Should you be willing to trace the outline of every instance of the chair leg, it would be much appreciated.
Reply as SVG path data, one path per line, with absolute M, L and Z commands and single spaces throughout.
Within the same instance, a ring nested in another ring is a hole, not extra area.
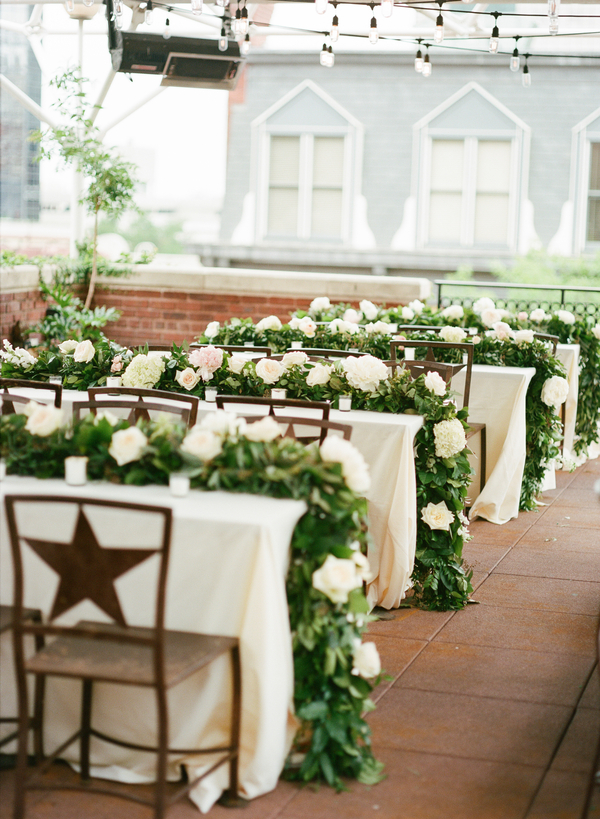
M 168 716 L 166 692 L 164 685 L 156 687 L 157 703 L 158 733 L 157 760 L 156 785 L 155 788 L 155 819 L 163 819 L 166 806 L 167 751 L 168 747 Z
M 83 781 L 90 781 L 90 735 L 91 721 L 92 699 L 92 689 L 93 681 L 90 679 L 82 679 L 81 723 L 80 748 L 80 774 Z
M 45 692 L 46 679 L 45 675 L 35 675 L 34 702 L 34 707 L 32 723 L 34 742 L 34 751 L 37 765 L 44 759 L 43 730 L 43 723 Z M 36 653 L 44 648 L 44 639 L 41 635 L 36 635 L 35 640 Z
M 243 806 L 247 801 L 238 796 L 239 782 L 238 772 L 239 767 L 240 732 L 241 714 L 241 674 L 240 653 L 239 645 L 233 648 L 231 652 L 232 682 L 232 703 L 230 745 L 235 751 L 235 756 L 231 759 L 229 764 L 230 780 L 228 789 L 219 800 L 219 804 L 229 807 Z
M 480 433 L 480 442 L 481 440 L 480 449 L 481 460 L 480 473 L 480 495 L 484 488 L 486 481 L 486 468 L 487 446 L 487 438 L 486 427 L 483 426 Z
M 28 702 L 27 683 L 24 672 L 18 675 L 19 722 L 18 727 L 18 746 L 15 776 L 14 819 L 23 819 L 25 812 L 25 798 L 27 767 L 27 757 L 30 723 Z

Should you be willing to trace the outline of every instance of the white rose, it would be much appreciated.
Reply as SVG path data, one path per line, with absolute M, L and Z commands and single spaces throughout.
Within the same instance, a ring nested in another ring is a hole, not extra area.
M 373 574 L 367 557 L 358 550 L 353 551 L 352 558 L 362 579 L 366 582 L 370 582 L 373 578 Z
M 376 322 L 367 324 L 364 328 L 366 332 L 370 334 L 377 333 L 386 334 L 390 334 L 391 330 L 390 324 L 382 321 L 378 321 Z
M 530 320 L 536 323 L 540 323 L 547 318 L 545 311 L 541 308 L 537 308 L 532 311 L 530 315 Z
M 362 455 L 348 440 L 335 436 L 327 436 L 320 448 L 320 455 L 324 462 L 340 463 L 342 467 L 342 474 L 348 487 L 356 493 L 363 494 L 367 492 L 370 486 L 370 478 L 367 463 Z
M 328 331 L 333 334 L 342 333 L 346 333 L 353 335 L 359 331 L 357 324 L 345 321 L 342 319 L 333 319 L 328 325 Z
M 409 306 L 413 311 L 416 315 L 420 315 L 425 307 L 424 303 L 417 299 L 409 303 L 408 307 Z
M 299 329 L 300 325 L 301 319 L 296 316 L 293 316 L 289 322 L 289 325 L 290 329 L 295 330 Z
M 514 339 L 517 344 L 530 343 L 534 342 L 534 332 L 531 330 L 519 330 L 514 334 Z
M 358 324 L 362 317 L 361 313 L 351 308 L 349 308 L 344 312 L 343 317 L 343 321 L 353 324 Z
M 546 380 L 542 388 L 541 395 L 541 399 L 546 405 L 551 406 L 558 407 L 566 400 L 569 389 L 569 385 L 567 380 L 560 376 L 553 376 Z
M 281 362 L 284 368 L 288 370 L 293 366 L 303 366 L 308 359 L 308 355 L 301 351 L 292 351 L 294 352 L 289 352 L 284 355 Z
M 120 419 L 108 410 L 103 410 L 101 411 L 97 411 L 96 415 L 94 418 L 94 425 L 96 425 L 102 420 L 106 420 L 111 426 L 115 426 L 119 421 Z
M 255 328 L 258 333 L 262 333 L 267 330 L 271 330 L 278 331 L 282 329 L 282 324 L 278 317 L 274 315 L 269 316 L 264 318 L 259 321 Z
M 211 321 L 207 326 L 204 335 L 209 339 L 213 339 L 218 335 L 220 328 L 220 322 L 216 321 Z
M 376 390 L 380 382 L 387 379 L 388 375 L 388 370 L 385 364 L 381 360 L 370 355 L 367 355 L 358 357 L 350 356 L 344 359 L 343 366 L 348 381 L 351 386 L 366 392 L 372 392 Z
M 473 305 L 473 310 L 476 314 L 481 315 L 484 311 L 489 309 L 491 310 L 495 309 L 495 304 L 490 298 L 486 297 L 482 297 L 476 301 Z
M 452 320 L 458 320 L 464 318 L 464 308 L 460 305 L 450 305 L 441 312 L 441 316 L 448 318 Z
M 515 335 L 511 328 L 507 323 L 501 321 L 497 321 L 493 326 L 493 334 L 497 339 L 502 340 L 513 339 Z
M 4 348 L 0 353 L 0 359 L 5 360 L 21 367 L 27 367 L 34 364 L 38 359 L 23 348 L 18 347 L 14 349 L 8 340 L 4 338 L 3 342 Z
M 480 343 L 481 341 L 481 337 L 478 335 L 474 335 L 472 338 L 472 343 L 475 345 Z
M 204 430 L 208 430 L 218 435 L 222 438 L 229 437 L 235 439 L 240 432 L 243 433 L 246 426 L 246 422 L 244 418 L 238 418 L 235 413 L 222 410 L 217 410 L 204 416 L 198 426 Z
M 191 390 L 196 386 L 200 379 L 200 375 L 195 370 L 189 367 L 181 371 L 176 371 L 175 378 L 176 382 L 178 383 L 187 390 Z
M 30 434 L 42 437 L 47 437 L 61 427 L 63 423 L 63 410 L 57 408 L 51 405 L 39 404 L 31 400 L 25 407 L 25 414 L 29 416 L 25 427 Z
M 381 672 L 381 664 L 379 655 L 376 646 L 374 642 L 358 643 L 353 653 L 353 663 L 352 674 L 368 679 L 375 677 Z
M 414 311 L 408 306 L 406 306 L 402 308 L 401 312 L 401 316 L 403 320 L 409 321 L 413 319 L 415 314 L 414 315 Z
M 379 312 L 379 308 L 369 300 L 362 300 L 359 304 L 360 309 L 365 317 L 368 321 L 373 321 L 377 316 Z
M 330 298 L 326 297 L 318 297 L 314 299 L 311 303 L 308 310 L 312 313 L 318 313 L 326 311 L 330 309 L 331 305 Z
M 210 461 L 222 451 L 222 444 L 220 436 L 211 430 L 195 425 L 188 433 L 184 439 L 181 446 L 182 452 L 189 454 L 203 461 Z
M 72 340 L 66 340 L 58 346 L 61 353 L 66 354 L 71 352 L 77 348 L 78 344 L 77 340 L 70 339 Z
M 250 359 L 242 354 L 234 354 L 229 358 L 228 365 L 228 369 L 229 371 L 237 374 L 241 373 L 244 367 Z
M 520 311 L 517 315 L 517 319 L 520 321 L 526 321 L 528 317 L 528 313 L 524 311 Z
M 269 357 L 264 357 L 259 360 L 256 365 L 256 375 L 267 384 L 274 384 L 279 380 L 285 371 L 284 367 L 282 363 Z
M 74 350 L 73 359 L 77 362 L 86 363 L 92 360 L 95 354 L 95 349 L 92 342 L 89 340 L 84 340 L 77 344 Z
M 444 458 L 449 458 L 463 450 L 466 445 L 466 438 L 464 429 L 460 420 L 456 418 L 455 419 L 442 421 L 434 425 L 433 430 L 435 442 L 435 452 L 437 457 Z
M 109 453 L 116 461 L 119 466 L 138 460 L 141 456 L 144 448 L 147 444 L 147 439 L 143 432 L 136 426 L 130 426 L 129 428 L 116 431 L 113 435 L 109 449 Z
M 308 373 L 306 377 L 306 382 L 309 387 L 312 387 L 326 384 L 329 382 L 331 375 L 331 366 L 317 362 Z
M 439 396 L 445 395 L 447 387 L 446 383 L 440 374 L 435 371 L 428 371 L 425 377 L 424 382 L 427 389 L 431 392 Z
M 494 308 L 487 308 L 481 312 L 481 320 L 483 324 L 487 327 L 493 327 L 497 323 L 501 321 L 502 315 L 501 311 Z
M 317 326 L 316 324 L 310 317 L 306 316 L 299 321 L 298 328 L 301 332 L 309 338 L 313 338 L 316 334 Z
M 558 310 L 555 314 L 560 321 L 566 324 L 571 325 L 575 323 L 575 318 L 574 314 L 568 311 L 564 310 Z
M 324 594 L 334 603 L 347 602 L 349 592 L 362 586 L 362 580 L 357 570 L 353 560 L 337 558 L 330 553 L 320 568 L 312 574 L 312 583 L 313 587 Z
M 600 323 L 598 323 L 592 328 L 592 332 L 595 338 L 599 340 L 600 340 Z
M 439 335 L 442 340 L 453 343 L 461 343 L 466 338 L 467 334 L 465 330 L 461 328 L 452 326 L 445 326 L 441 328 Z
M 247 423 L 244 431 L 244 435 L 248 440 L 256 442 L 270 442 L 282 435 L 281 429 L 278 423 L 273 416 L 267 415 L 258 421 L 251 423 Z
M 444 500 L 437 504 L 431 502 L 421 510 L 421 519 L 433 530 L 449 530 L 450 526 L 454 520 L 454 515 L 447 507 Z

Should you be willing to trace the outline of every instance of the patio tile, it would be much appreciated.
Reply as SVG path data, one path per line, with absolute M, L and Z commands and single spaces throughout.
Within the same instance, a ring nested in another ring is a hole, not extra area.
M 556 503 L 546 509 L 543 514 L 543 525 L 547 526 L 556 525 L 559 529 L 572 528 L 585 528 L 598 529 L 600 518 L 600 503 L 592 507 L 584 506 L 570 509 L 563 505 Z
M 481 697 L 494 697 L 522 701 L 570 706 L 575 707 L 593 665 L 593 658 L 514 649 L 502 649 L 483 646 L 460 645 L 433 641 L 416 659 L 394 684 L 394 688 L 404 688 L 460 694 Z
M 545 777 L 541 788 L 530 810 L 526 815 L 526 819 L 580 819 L 587 785 L 587 776 L 571 772 L 557 771 L 551 771 Z
M 554 653 L 575 654 L 595 657 L 597 622 L 595 618 L 581 615 L 508 608 L 483 604 L 476 606 L 470 606 L 447 624 L 435 640 L 459 644 L 484 645 L 502 648 L 512 648 L 516 646 L 522 649 Z
M 384 681 L 375 689 L 371 698 L 378 701 L 394 682 L 405 670 L 428 644 L 426 641 L 407 640 L 379 634 L 369 635 L 376 644 L 380 656 L 382 669 L 386 675 L 390 675 L 394 679 Z
M 369 719 L 373 734 L 374 745 L 472 759 L 538 766 L 547 765 L 571 714 L 570 707 L 463 695 L 406 689 L 394 686 L 386 693 Z
M 350 792 L 337 794 L 329 788 L 322 788 L 316 793 L 306 787 L 287 806 L 277 819 L 329 819 L 334 816 L 349 819 L 447 819 L 521 819 L 542 774 L 541 768 L 474 760 L 460 759 L 439 755 L 415 753 L 387 748 L 375 748 L 376 757 L 386 763 L 387 779 L 372 788 L 349 783 Z
M 593 709 L 588 709 L 579 707 L 575 713 L 572 721 L 553 761 L 551 771 L 559 770 L 576 772 L 588 775 L 592 767 L 600 734 L 600 711 Z
M 478 589 L 473 599 L 489 604 L 508 607 L 567 612 L 595 616 L 600 610 L 600 582 L 590 582 L 545 578 L 537 578 L 533 584 L 531 578 L 524 575 L 500 574 L 496 570 Z
M 559 528 L 554 525 L 546 525 L 542 522 L 529 530 L 513 548 L 518 549 L 529 549 L 534 548 L 539 551 L 553 552 L 558 551 L 562 553 L 571 552 L 591 552 L 598 555 L 598 531 L 590 529 L 579 529 Z
M 476 542 L 494 545 L 502 545 L 509 547 L 515 544 L 531 526 L 539 520 L 538 512 L 521 512 L 517 518 L 513 519 L 502 525 L 498 525 L 479 518 L 470 523 L 470 532 Z
M 578 486 L 574 486 L 568 488 L 561 492 L 560 496 L 555 500 L 554 505 L 556 507 L 568 506 L 572 508 L 585 507 L 590 507 L 593 511 L 595 508 L 600 516 L 600 500 L 596 492 L 592 489 L 582 488 Z
M 571 553 L 565 554 L 560 548 L 546 551 L 534 549 L 513 549 L 501 562 L 495 570 L 496 573 L 518 575 L 540 578 L 558 578 L 566 580 L 576 580 L 587 581 L 600 579 L 600 552 L 582 552 L 575 560 Z
M 502 545 L 496 545 L 480 543 L 478 539 L 468 542 L 463 549 L 463 558 L 475 571 L 489 573 L 496 565 L 509 551 L 509 547 Z
M 581 708 L 589 708 L 600 709 L 600 677 L 597 666 L 590 678 L 581 698 L 580 705 Z
M 431 640 L 437 633 L 454 615 L 453 611 L 446 612 L 428 611 L 409 608 L 390 609 L 391 619 L 381 620 L 368 625 L 368 635 L 378 634 L 391 635 L 405 639 L 426 640 Z

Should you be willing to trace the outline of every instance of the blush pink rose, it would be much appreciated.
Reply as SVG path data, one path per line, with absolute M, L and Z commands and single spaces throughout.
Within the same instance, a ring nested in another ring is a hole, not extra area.
M 191 366 L 197 369 L 200 376 L 204 382 L 211 380 L 214 372 L 222 366 L 223 362 L 223 350 L 212 346 L 208 346 L 199 349 L 195 349 L 188 355 L 188 359 Z

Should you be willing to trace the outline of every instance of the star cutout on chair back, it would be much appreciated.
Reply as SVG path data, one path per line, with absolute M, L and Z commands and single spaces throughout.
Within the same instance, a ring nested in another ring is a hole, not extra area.
M 71 543 L 63 543 L 27 538 L 23 538 L 39 556 L 60 575 L 60 582 L 49 619 L 53 619 L 87 598 L 92 601 L 115 621 L 121 625 L 126 626 L 126 624 L 114 586 L 114 580 L 155 553 L 155 549 L 104 548 L 100 546 L 85 514 L 81 508 Z

